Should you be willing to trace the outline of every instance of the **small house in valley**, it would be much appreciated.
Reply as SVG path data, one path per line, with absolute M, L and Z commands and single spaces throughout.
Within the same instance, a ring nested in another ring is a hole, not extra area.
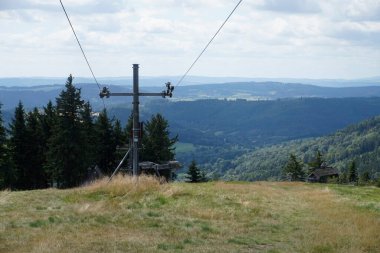
M 332 179 L 340 177 L 339 176 L 339 171 L 335 168 L 331 168 L 333 167 L 325 166 L 327 167 L 316 168 L 313 172 L 309 174 L 308 179 L 307 177 L 308 182 L 314 182 L 325 183 Z

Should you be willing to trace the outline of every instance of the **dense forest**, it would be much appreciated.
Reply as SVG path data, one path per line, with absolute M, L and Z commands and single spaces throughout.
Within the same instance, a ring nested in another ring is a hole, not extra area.
M 179 134 L 181 142 L 204 146 L 224 146 L 239 145 L 250 149 L 263 145 L 274 144 L 285 141 L 309 137 L 317 137 L 329 134 L 347 126 L 380 114 L 380 96 L 371 98 L 336 98 L 326 99 L 322 98 L 286 99 L 267 101 L 252 101 L 240 100 L 236 101 L 220 100 L 206 100 L 171 102 L 164 99 L 147 102 L 141 107 L 141 117 L 147 119 L 153 114 L 160 113 L 171 123 L 171 132 Z M 110 108 L 109 113 L 119 119 L 122 123 L 127 121 L 129 113 L 129 105 Z
M 355 160 L 359 174 L 367 173 L 373 178 L 380 178 L 380 116 L 379 116 L 350 126 L 333 134 L 324 137 L 299 140 L 292 141 L 258 149 L 231 160 L 223 159 L 219 159 L 213 163 L 204 164 L 211 176 L 218 177 L 228 180 L 265 180 L 270 179 L 277 180 L 282 178 L 282 170 L 287 162 L 290 154 L 293 154 L 305 164 L 309 163 L 314 159 L 317 152 L 320 151 L 327 164 L 336 168 L 343 172 L 347 172 L 351 162 Z
M 327 162 L 343 171 L 353 159 L 357 161 L 360 172 L 367 171 L 374 177 L 379 171 L 377 164 L 379 158 L 378 127 L 376 118 L 334 133 L 346 126 L 375 116 L 380 114 L 380 98 L 376 97 L 361 98 L 305 98 L 251 101 L 241 99 L 237 101 L 209 99 L 190 101 L 170 102 L 164 99 L 143 101 L 141 108 L 141 119 L 145 121 L 142 155 L 143 159 L 157 162 L 174 158 L 174 144 L 178 139 L 176 157 L 186 168 L 194 159 L 202 169 L 207 171 L 210 178 L 220 178 L 228 180 L 256 180 L 281 178 L 281 170 L 292 152 L 306 164 L 311 160 L 317 150 L 322 152 Z M 39 109 L 35 108 L 27 108 L 20 102 L 14 112 L 6 111 L 1 119 L 0 142 L 0 186 L 15 188 L 40 188 L 52 186 L 67 187 L 78 185 L 87 179 L 89 168 L 98 165 L 105 174 L 110 173 L 123 154 L 116 148 L 128 143 L 130 129 L 130 103 L 109 107 L 108 111 L 101 111 L 94 116 L 93 109 L 90 103 L 83 100 L 82 90 L 73 86 L 70 76 L 65 88 L 56 99 L 56 103 L 49 102 Z M 157 158 L 149 147 L 166 146 L 169 150 L 164 157 Z M 162 132 L 167 138 L 159 144 L 159 139 L 149 134 L 155 132 L 155 126 L 160 126 Z M 171 121 L 170 132 L 179 137 L 169 137 L 169 125 Z M 155 138 L 156 143 L 152 143 L 149 138 Z M 70 169 L 74 166 L 78 168 L 75 172 Z M 329 136 L 316 139 L 311 138 L 325 136 Z
M 0 112 L 0 188 L 23 189 L 36 189 L 50 187 L 66 188 L 81 185 L 88 179 L 93 171 L 93 167 L 97 166 L 102 174 L 109 175 L 113 171 L 123 154 L 118 151 L 118 147 L 126 146 L 131 132 L 131 120 L 123 127 L 119 120 L 110 119 L 105 108 L 98 116 L 93 115 L 90 103 L 81 99 L 81 90 L 74 86 L 72 75 L 67 80 L 65 88 L 56 99 L 56 105 L 50 102 L 42 109 L 35 108 L 27 113 L 21 101 L 17 106 L 8 129 L 4 126 L 2 116 Z M 168 123 L 160 114 L 152 115 L 150 120 L 146 121 L 144 128 L 144 133 L 141 144 L 141 154 L 144 159 L 154 162 L 167 161 L 174 158 L 174 145 L 178 138 L 169 138 Z

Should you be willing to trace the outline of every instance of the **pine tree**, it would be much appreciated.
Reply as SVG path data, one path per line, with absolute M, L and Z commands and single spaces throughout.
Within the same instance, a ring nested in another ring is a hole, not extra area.
M 303 167 L 301 163 L 296 157 L 294 154 L 290 154 L 289 160 L 288 161 L 286 165 L 283 169 L 283 173 L 292 181 L 302 181 L 304 177 Z
M 173 160 L 175 155 L 175 149 L 174 145 L 178 140 L 178 136 L 171 138 L 169 136 L 170 134 L 168 129 L 169 127 L 168 122 L 161 114 L 157 114 L 151 117 L 151 120 L 147 122 L 144 129 L 144 133 L 142 142 L 143 146 L 143 159 L 147 161 L 158 163 L 165 161 Z
M 43 169 L 43 165 L 45 160 L 44 153 L 43 132 L 41 123 L 39 119 L 40 115 L 36 107 L 35 109 L 27 114 L 26 121 L 26 126 L 27 142 L 25 143 L 26 147 L 26 151 L 25 155 L 28 162 L 25 166 L 25 172 L 28 178 L 28 183 L 26 187 L 28 189 L 33 189 L 44 188 L 47 186 L 46 177 Z
M 113 127 L 108 117 L 106 109 L 100 114 L 95 124 L 95 130 L 97 138 L 97 164 L 103 172 L 108 174 L 112 173 L 112 171 L 115 165 L 115 158 L 116 144 L 113 133 Z
M 124 134 L 126 138 L 126 140 L 129 146 L 129 144 L 132 138 L 133 121 L 133 115 L 132 112 L 128 119 L 124 132 Z
M 13 169 L 15 176 L 15 182 L 14 187 L 18 189 L 27 189 L 29 181 L 28 175 L 26 169 L 28 163 L 27 156 L 28 149 L 26 143 L 28 142 L 27 135 L 25 117 L 25 113 L 23 105 L 20 100 L 18 105 L 15 110 L 14 117 L 10 126 L 10 141 L 11 157 Z
M 57 115 L 58 115 L 56 124 L 54 126 L 53 133 L 49 141 L 49 149 L 47 155 L 47 168 L 52 174 L 54 180 L 58 187 L 70 187 L 77 186 L 84 181 L 87 173 L 87 168 L 84 160 L 83 159 L 85 150 L 83 150 L 83 146 L 82 125 L 81 125 L 84 102 L 81 98 L 81 93 L 80 89 L 75 88 L 72 83 L 73 79 L 71 75 L 69 75 L 64 89 L 56 100 Z
M 359 180 L 361 184 L 367 184 L 371 179 L 371 177 L 369 171 L 365 171 L 360 175 Z
M 57 112 L 51 101 L 50 100 L 44 109 L 44 113 L 40 115 L 40 119 L 42 131 L 42 141 L 43 145 L 44 161 L 43 165 L 44 169 L 44 173 L 46 178 L 46 181 L 48 185 L 53 186 L 55 178 L 54 173 L 55 175 L 55 168 L 51 168 L 49 165 L 47 158 L 48 151 L 49 145 L 49 141 L 53 133 L 54 126 L 57 124 Z
M 83 107 L 83 110 L 81 114 L 81 118 L 82 118 L 81 122 L 81 126 L 83 153 L 83 158 L 84 166 L 88 168 L 96 163 L 97 149 L 97 139 L 95 131 L 95 127 L 93 121 L 92 114 L 92 110 L 91 106 L 89 102 L 86 102 Z
M 6 135 L 6 130 L 3 124 L 3 120 L 2 116 L 1 107 L 2 106 L 0 103 L 0 189 L 8 188 L 12 188 L 12 187 L 14 180 L 14 174 L 12 168 L 10 164 L 9 150 Z
M 186 177 L 187 181 L 187 182 L 194 183 L 202 182 L 206 181 L 206 179 L 204 173 L 198 168 L 196 163 L 195 160 L 192 160 L 191 164 L 189 165 Z
M 47 145 L 48 141 L 52 134 L 53 128 L 57 121 L 57 116 L 56 109 L 53 105 L 51 101 L 49 101 L 47 105 L 42 109 L 44 109 L 43 113 L 39 115 L 39 119 L 41 123 L 43 143 L 45 144 L 44 147 L 44 151 L 45 153 L 47 149 Z
M 120 120 L 117 119 L 113 127 L 114 137 L 116 146 L 119 147 L 124 146 L 126 143 L 126 138 L 125 134 L 122 129 Z
M 125 154 L 125 151 L 122 149 L 117 149 L 119 148 L 126 147 L 127 143 L 127 138 L 119 120 L 116 120 L 114 125 L 113 128 L 114 137 L 115 145 L 115 165 L 122 159 Z
M 353 160 L 350 164 L 348 172 L 348 179 L 350 183 L 356 183 L 358 180 L 358 174 L 356 166 L 356 162 Z
M 318 150 L 317 150 L 315 158 L 308 164 L 310 168 L 309 174 L 310 173 L 312 173 L 315 169 L 319 168 L 323 167 L 322 166 L 325 162 L 323 158 L 323 157 L 322 153 Z

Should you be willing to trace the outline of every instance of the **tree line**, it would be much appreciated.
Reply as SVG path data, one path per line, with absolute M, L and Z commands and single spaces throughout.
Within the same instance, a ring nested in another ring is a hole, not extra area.
M 119 120 L 110 119 L 105 108 L 97 117 L 93 116 L 91 104 L 81 99 L 81 90 L 73 86 L 73 78 L 70 74 L 64 88 L 56 99 L 55 105 L 50 100 L 47 105 L 41 109 L 35 108 L 27 113 L 21 101 L 15 109 L 14 116 L 8 128 L 4 126 L 0 109 L 0 188 L 20 189 L 20 190 L 45 188 L 50 187 L 67 188 L 81 185 L 88 177 L 89 168 L 97 165 L 104 174 L 111 174 L 122 155 L 117 148 L 125 145 L 131 137 L 132 125 L 132 116 L 123 129 Z M 145 123 L 141 147 L 142 159 L 158 163 L 162 161 L 173 160 L 175 153 L 174 145 L 179 137 L 169 138 L 168 121 L 160 114 L 155 114 Z
M 325 160 L 322 153 L 318 149 L 315 156 L 309 163 L 304 163 L 293 153 L 289 154 L 289 158 L 282 171 L 283 175 L 283 179 L 290 181 L 307 181 L 307 176 L 314 172 L 317 169 L 324 169 L 328 168 Z M 336 177 L 332 177 L 327 180 L 327 182 L 332 183 L 363 185 L 375 184 L 380 186 L 380 177 L 376 180 L 368 171 L 358 172 L 357 164 L 355 160 L 352 160 L 347 167 L 348 169 L 340 172 L 340 174 Z
M 358 177 L 368 175 L 372 181 L 380 180 L 380 115 L 355 124 L 326 136 L 314 138 L 300 139 L 255 149 L 244 154 L 236 158 L 228 159 L 221 159 L 208 166 L 201 164 L 206 170 L 211 177 L 215 174 L 222 175 L 221 178 L 227 180 L 245 180 L 249 181 L 264 180 L 281 180 L 283 167 L 289 159 L 289 154 L 294 154 L 302 163 L 307 164 L 313 161 L 318 150 L 322 153 L 324 159 L 328 165 L 338 170 L 342 174 L 347 174 L 352 161 L 355 161 Z

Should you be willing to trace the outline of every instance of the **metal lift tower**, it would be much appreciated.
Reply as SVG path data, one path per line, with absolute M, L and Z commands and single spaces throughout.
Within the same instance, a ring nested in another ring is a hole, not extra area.
M 115 170 L 110 179 L 115 175 L 130 152 L 132 155 L 132 159 L 133 177 L 140 175 L 139 164 L 139 153 L 138 146 L 140 142 L 140 130 L 139 107 L 139 96 L 160 96 L 164 98 L 167 97 L 172 97 L 172 93 L 174 89 L 170 82 L 166 83 L 167 90 L 160 93 L 139 93 L 139 64 L 133 64 L 133 93 L 113 93 L 108 90 L 108 88 L 104 87 L 100 94 L 101 98 L 105 97 L 109 98 L 111 96 L 133 96 L 133 118 L 132 145 L 121 161 L 118 166 Z

